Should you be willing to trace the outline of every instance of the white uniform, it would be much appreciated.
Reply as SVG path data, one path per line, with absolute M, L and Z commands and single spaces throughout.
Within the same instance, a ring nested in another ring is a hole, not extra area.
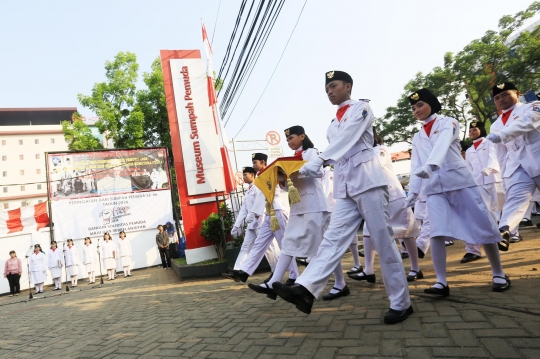
M 334 170 L 329 166 L 323 167 L 323 173 L 322 184 L 326 199 L 328 204 L 330 208 L 330 212 L 333 212 L 334 207 L 336 202 L 333 195 L 334 177 Z
M 73 246 L 69 247 L 68 245 L 65 252 L 66 268 L 69 276 L 74 276 L 78 275 L 78 266 L 80 261 L 79 254 L 77 247 Z
M 414 208 L 414 215 L 417 220 L 422 220 L 422 224 L 420 234 L 416 240 L 417 249 L 418 247 L 425 255 L 429 249 L 430 241 L 430 224 L 427 207 L 427 196 L 420 194 Z
M 120 259 L 122 267 L 126 267 L 131 265 L 131 261 L 132 251 L 131 246 L 128 240 L 124 238 L 125 239 L 119 239 L 117 244 L 118 252 L 118 256 Z
M 29 266 L 31 282 L 35 285 L 44 283 L 46 280 L 46 272 L 48 265 L 47 257 L 44 253 L 40 252 L 36 253 L 32 252 L 28 259 L 29 259 Z
M 292 182 L 298 191 L 301 201 L 292 205 L 289 220 L 281 245 L 281 252 L 292 257 L 312 257 L 316 255 L 324 234 L 328 226 L 330 218 L 330 209 L 326 200 L 321 181 L 323 175 L 321 166 L 320 178 L 313 178 L 304 176 L 300 174 L 291 177 Z M 302 159 L 306 161 L 310 161 L 315 159 L 319 156 L 317 150 L 310 148 L 302 152 Z
M 515 234 L 522 219 L 528 207 L 535 189 L 540 189 L 540 102 L 534 102 L 530 104 L 517 103 L 514 107 L 502 112 L 512 111 L 505 125 L 502 121 L 502 115 L 494 122 L 490 129 L 491 133 L 499 134 L 503 142 L 496 145 L 497 155 L 502 171 L 504 183 L 506 190 L 506 201 L 499 226 L 501 228 L 508 226 L 510 233 Z
M 51 273 L 51 276 L 53 279 L 60 278 L 62 274 L 62 266 L 64 261 L 63 259 L 63 255 L 61 250 L 57 248 L 54 251 L 52 248 L 48 251 L 47 255 L 48 263 L 48 267 Z
M 107 241 L 103 240 L 103 242 L 101 246 L 102 250 L 102 252 L 101 256 L 104 263 L 105 270 L 109 270 L 116 269 L 116 261 L 115 259 L 118 255 L 118 251 L 115 244 L 112 240 Z
M 430 237 L 450 237 L 461 240 L 466 240 L 473 244 L 482 244 L 497 243 L 501 239 L 497 225 L 482 199 L 475 181 L 461 154 L 459 138 L 459 122 L 453 118 L 434 115 L 435 119 L 431 129 L 430 138 L 423 129 L 414 135 L 413 141 L 411 173 L 415 173 L 421 166 L 430 165 L 435 168 L 430 178 L 424 179 L 412 174 L 410 184 L 410 193 L 419 194 L 421 190 L 427 197 L 428 214 L 430 221 Z M 425 182 L 423 188 L 421 182 Z
M 83 263 L 85 266 L 87 274 L 88 273 L 95 271 L 95 263 L 97 262 L 96 253 L 96 249 L 93 244 L 89 244 L 87 246 L 86 243 L 83 247 Z
M 373 151 L 373 135 L 372 130 L 373 114 L 367 101 L 348 100 L 339 106 L 349 106 L 340 121 L 334 119 L 328 128 L 327 137 L 330 144 L 320 157 L 325 160 L 335 164 L 334 175 L 334 196 L 336 203 L 328 229 L 316 255 L 296 282 L 310 291 L 315 297 L 319 297 L 327 283 L 328 279 L 340 262 L 360 224 L 364 218 L 374 239 L 374 245 L 380 257 L 384 282 L 392 310 L 402 311 L 410 307 L 409 291 L 401 258 L 395 245 L 388 214 L 388 189 L 382 168 Z

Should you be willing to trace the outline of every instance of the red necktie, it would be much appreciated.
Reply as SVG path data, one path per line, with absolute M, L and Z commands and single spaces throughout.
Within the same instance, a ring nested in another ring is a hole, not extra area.
M 302 158 L 302 155 L 303 151 L 299 151 L 295 153 L 294 157 L 297 158 Z
M 435 119 L 434 119 L 427 124 L 423 126 L 424 129 L 428 137 L 430 137 L 430 133 L 433 125 L 435 121 Z
M 341 121 L 342 118 L 345 113 L 350 106 L 351 105 L 345 105 L 337 110 L 336 117 L 339 120 L 337 121 Z
M 473 142 L 473 143 L 475 150 L 477 149 L 479 145 L 484 141 L 482 140 L 481 140 L 477 142 Z
M 510 114 L 514 111 L 512 110 L 510 111 L 508 111 L 502 114 L 502 118 L 501 118 L 504 126 L 505 124 L 506 126 L 506 122 L 508 121 Z

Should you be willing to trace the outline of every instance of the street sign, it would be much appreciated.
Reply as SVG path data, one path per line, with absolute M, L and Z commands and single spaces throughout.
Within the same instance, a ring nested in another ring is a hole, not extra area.
M 269 154 L 269 158 L 273 158 L 273 159 L 277 158 L 284 157 L 283 153 L 283 149 L 282 146 L 269 146 L 268 148 Z
M 275 146 L 279 144 L 280 142 L 280 136 L 278 132 L 274 131 L 269 131 L 266 135 L 266 139 L 267 143 L 271 146 Z

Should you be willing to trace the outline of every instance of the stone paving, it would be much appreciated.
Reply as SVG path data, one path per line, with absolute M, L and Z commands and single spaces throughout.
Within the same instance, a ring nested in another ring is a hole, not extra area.
M 264 359 L 291 358 L 416 358 L 540 358 L 540 231 L 535 228 L 524 232 L 525 241 L 511 245 L 511 251 L 502 254 L 503 264 L 512 281 L 512 288 L 506 293 L 492 293 L 489 266 L 486 258 L 463 266 L 459 261 L 465 252 L 461 243 L 448 247 L 448 265 L 451 296 L 447 298 L 433 298 L 423 294 L 423 289 L 435 282 L 429 254 L 422 262 L 425 278 L 410 285 L 415 313 L 405 322 L 390 326 L 383 324 L 382 318 L 389 305 L 380 279 L 373 285 L 349 280 L 350 296 L 329 302 L 317 301 L 311 315 L 305 315 L 283 300 L 272 301 L 251 291 L 246 286 L 220 278 L 195 281 L 179 281 L 173 271 L 156 268 L 134 271 L 131 279 L 118 278 L 112 285 L 108 282 L 101 288 L 92 289 L 85 283 L 80 284 L 77 291 L 59 295 L 46 288 L 45 298 L 21 302 L 27 292 L 16 298 L 0 297 L 0 358 L 231 358 Z M 260 273 L 249 279 L 259 284 L 269 273 Z M 344 268 L 351 268 L 351 259 L 348 253 L 344 260 Z

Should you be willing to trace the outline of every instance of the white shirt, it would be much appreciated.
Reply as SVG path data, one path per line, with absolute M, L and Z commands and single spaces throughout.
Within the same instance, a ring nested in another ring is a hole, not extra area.
M 475 180 L 478 185 L 485 185 L 497 182 L 502 182 L 502 178 L 500 172 L 500 167 L 497 158 L 495 144 L 490 141 L 486 140 L 483 137 L 473 141 L 473 145 L 466 150 L 466 162 L 473 175 Z M 487 168 L 491 169 L 491 172 L 489 176 L 485 176 L 480 172 Z M 481 142 L 476 149 L 474 144 L 480 142 Z
M 46 255 L 41 252 L 36 253 L 32 252 L 29 256 L 29 268 L 30 272 L 45 272 L 47 268 L 47 259 Z
M 73 246 L 69 247 L 68 245 L 66 248 L 65 255 L 66 259 L 66 266 L 78 265 L 80 261 L 79 255 L 77 247 Z
M 96 249 L 93 244 L 86 245 L 86 243 L 83 247 L 83 264 L 88 264 L 95 263 L 97 262 L 96 257 Z
M 243 202 L 240 209 L 235 222 L 234 227 L 242 227 L 242 223 L 246 218 L 249 213 L 250 213 L 256 198 L 256 197 L 260 191 L 252 182 L 248 188 L 244 195 Z
M 52 247 L 48 252 L 47 254 L 48 264 L 49 269 L 59 267 L 59 263 L 63 264 L 63 261 L 64 263 L 62 250 L 61 250 L 57 248 L 53 251 Z
M 116 258 L 119 258 L 118 257 L 118 252 L 116 246 L 112 240 L 106 241 L 104 239 L 101 246 L 102 250 L 102 259 L 113 258 L 115 258 L 115 256 L 113 256 L 113 252 L 116 252 Z
M 131 246 L 128 240 L 126 239 L 121 239 L 117 241 L 118 254 L 117 258 L 122 257 L 129 257 L 132 255 L 132 251 Z
M 397 199 L 406 197 L 405 192 L 399 180 L 394 172 L 390 153 L 388 149 L 385 145 L 378 145 L 373 148 L 379 154 L 378 159 L 380 163 L 383 168 L 384 175 L 387 182 L 389 193 L 389 202 L 395 201 Z

